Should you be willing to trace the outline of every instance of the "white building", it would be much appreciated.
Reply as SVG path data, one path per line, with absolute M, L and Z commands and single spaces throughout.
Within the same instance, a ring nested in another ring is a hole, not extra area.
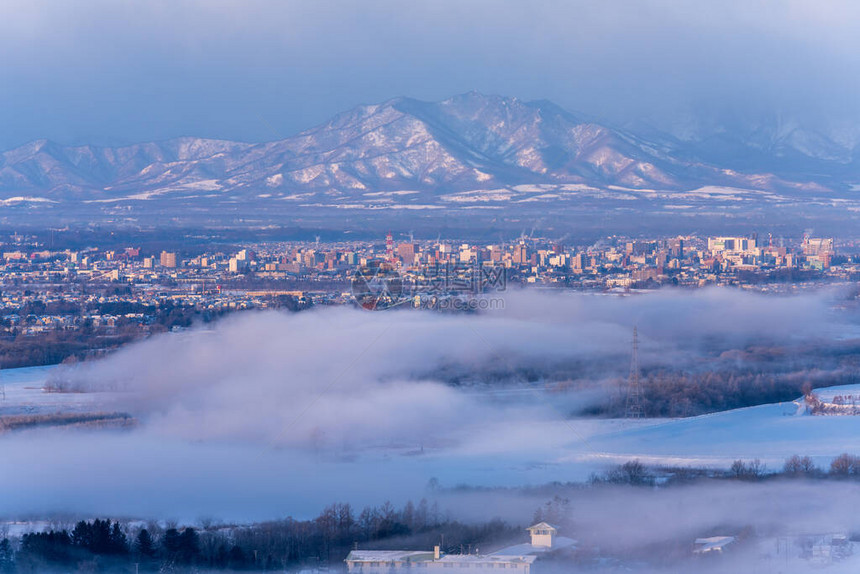
M 743 237 L 710 237 L 708 240 L 708 250 L 714 254 L 737 254 L 756 255 L 760 254 L 760 249 L 757 243 L 756 239 Z
M 557 533 L 557 529 L 551 525 L 545 522 L 541 522 L 532 526 L 527 529 L 531 536 L 531 544 L 536 547 L 541 547 L 552 548 L 553 544 L 553 538 Z
M 392 574 L 405 571 L 417 573 L 445 572 L 451 574 L 463 574 L 464 570 L 479 570 L 483 572 L 487 570 L 504 570 L 510 574 L 531 574 L 532 567 L 539 554 L 573 546 L 576 542 L 571 539 L 557 536 L 557 528 L 543 522 L 528 528 L 531 538 L 530 542 L 501 549 L 488 555 L 474 554 L 443 554 L 439 546 L 435 547 L 433 551 L 363 550 L 352 550 L 345 560 L 350 574 Z
M 535 555 L 527 556 L 482 555 L 471 554 L 449 555 L 442 554 L 437 545 L 434 552 L 418 551 L 374 551 L 352 550 L 346 559 L 348 571 L 352 574 L 388 574 L 409 571 L 417 573 L 446 572 L 453 570 L 460 573 L 467 569 L 484 570 L 500 569 L 512 574 L 530 574 L 531 565 L 536 559 Z
M 693 552 L 695 554 L 723 553 L 725 547 L 735 542 L 735 537 L 731 536 L 712 536 L 714 537 L 698 538 L 695 541 Z
M 527 529 L 530 535 L 530 542 L 504 548 L 493 553 L 495 555 L 535 555 L 572 547 L 575 545 L 576 541 L 570 538 L 558 536 L 556 527 L 546 522 L 541 522 L 532 526 Z

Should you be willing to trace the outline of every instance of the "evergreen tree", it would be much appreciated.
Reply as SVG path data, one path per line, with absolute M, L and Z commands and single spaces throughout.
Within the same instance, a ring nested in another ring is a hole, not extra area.
M 235 545 L 230 549 L 228 564 L 230 569 L 237 570 L 243 570 L 247 566 L 245 554 L 241 547 Z
M 13 572 L 15 567 L 14 558 L 14 554 L 8 538 L 4 538 L 0 543 L 0 573 L 9 573 Z
M 138 533 L 135 544 L 135 551 L 141 558 L 150 559 L 154 557 L 156 553 L 155 545 L 151 535 L 148 530 L 145 528 Z
M 197 559 L 200 554 L 199 537 L 194 528 L 187 527 L 183 531 L 179 538 L 179 561 L 184 564 L 191 564 Z
M 177 560 L 179 557 L 179 553 L 181 548 L 180 535 L 179 531 L 175 528 L 169 528 L 165 533 L 163 539 L 163 546 L 165 554 L 169 560 Z
M 110 532 L 109 545 L 109 553 L 119 555 L 127 554 L 129 551 L 128 539 L 125 533 L 121 528 L 118 522 L 114 522 Z

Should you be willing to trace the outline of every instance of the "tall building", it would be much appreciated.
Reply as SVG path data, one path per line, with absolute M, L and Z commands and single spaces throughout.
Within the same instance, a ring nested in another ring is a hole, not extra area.
M 167 268 L 177 268 L 177 253 L 173 252 L 162 251 L 160 255 L 160 265 Z
M 402 243 L 398 244 L 397 249 L 397 254 L 398 256 L 404 264 L 413 264 L 416 252 L 416 247 L 414 243 L 410 242 L 408 243 Z
M 678 238 L 668 239 L 667 245 L 670 255 L 675 258 L 684 258 L 684 239 L 680 237 L 676 237 Z
M 580 252 L 573 255 L 571 259 L 571 267 L 575 273 L 581 273 L 585 267 L 586 268 L 588 264 L 587 259 L 585 253 Z
M 812 238 L 805 236 L 802 243 L 802 250 L 804 255 L 809 256 L 831 255 L 835 253 L 834 246 L 834 242 L 833 238 Z
M 638 240 L 626 243 L 625 248 L 626 255 L 633 255 L 637 256 L 642 255 L 646 255 L 652 253 L 655 248 L 655 242 L 651 241 L 644 241 Z
M 738 237 L 712 237 L 708 239 L 708 250 L 715 254 L 722 253 L 751 253 L 755 251 L 757 247 L 756 239 L 752 238 Z
M 513 251 L 513 262 L 517 264 L 523 264 L 528 263 L 528 253 L 527 248 L 525 244 L 519 244 L 514 246 Z
M 240 273 L 245 271 L 248 265 L 246 260 L 235 257 L 229 259 L 228 264 L 228 271 L 231 273 Z

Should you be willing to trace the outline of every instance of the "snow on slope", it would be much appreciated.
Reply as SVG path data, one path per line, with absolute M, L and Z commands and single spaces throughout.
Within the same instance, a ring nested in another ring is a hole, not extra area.
M 820 467 L 827 468 L 833 458 L 844 452 L 860 453 L 860 417 L 848 416 L 843 417 L 811 416 L 805 414 L 800 400 L 751 407 L 660 423 L 652 426 L 624 430 L 597 438 L 592 442 L 603 460 L 614 459 L 620 462 L 637 458 L 645 463 L 690 466 L 728 467 L 736 459 L 761 459 L 772 471 L 781 468 L 785 459 L 795 454 L 810 456 Z M 860 393 L 860 384 L 827 389 L 827 393 Z M 596 456 L 585 454 L 584 459 L 592 459 Z
M 112 393 L 53 393 L 44 391 L 44 387 L 51 373 L 60 368 L 54 365 L 11 369 L 0 371 L 0 415 L 41 414 L 59 412 L 79 412 L 96 411 L 104 409 Z
M 210 191 L 217 190 L 224 201 L 257 196 L 260 191 L 285 194 L 335 192 L 343 195 L 328 198 L 329 204 L 368 191 L 419 190 L 431 197 L 444 193 L 547 184 L 665 190 L 676 192 L 710 186 L 770 191 L 783 188 L 793 190 L 810 179 L 790 180 L 758 170 L 742 173 L 721 165 L 673 156 L 665 146 L 570 113 L 547 101 L 530 102 L 469 92 L 441 102 L 426 102 L 400 97 L 378 105 L 358 107 L 338 115 L 326 123 L 282 140 L 255 144 L 198 138 L 183 138 L 118 147 L 64 146 L 44 139 L 0 153 L 0 198 L 40 196 L 59 202 L 90 202 L 188 199 L 191 195 L 176 196 L 174 192 L 198 191 L 196 197 L 211 205 Z

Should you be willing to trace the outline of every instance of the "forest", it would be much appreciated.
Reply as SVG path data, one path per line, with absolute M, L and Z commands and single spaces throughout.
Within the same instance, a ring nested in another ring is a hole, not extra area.
M 279 571 L 326 567 L 340 568 L 352 548 L 374 549 L 378 548 L 427 549 L 443 541 L 446 552 L 456 553 L 496 541 L 522 538 L 522 526 L 512 526 L 498 519 L 478 524 L 465 524 L 442 514 L 437 505 L 423 499 L 417 504 L 408 501 L 402 508 L 396 508 L 390 503 L 366 507 L 359 511 L 344 503 L 331 504 L 312 520 L 286 519 L 249 525 L 229 525 L 203 519 L 197 527 L 170 524 L 112 521 L 108 519 L 80 521 L 70 527 L 59 524 L 47 531 L 26 533 L 18 541 L 5 538 L 0 541 L 0 573 L 28 573 L 78 571 L 99 572 Z

